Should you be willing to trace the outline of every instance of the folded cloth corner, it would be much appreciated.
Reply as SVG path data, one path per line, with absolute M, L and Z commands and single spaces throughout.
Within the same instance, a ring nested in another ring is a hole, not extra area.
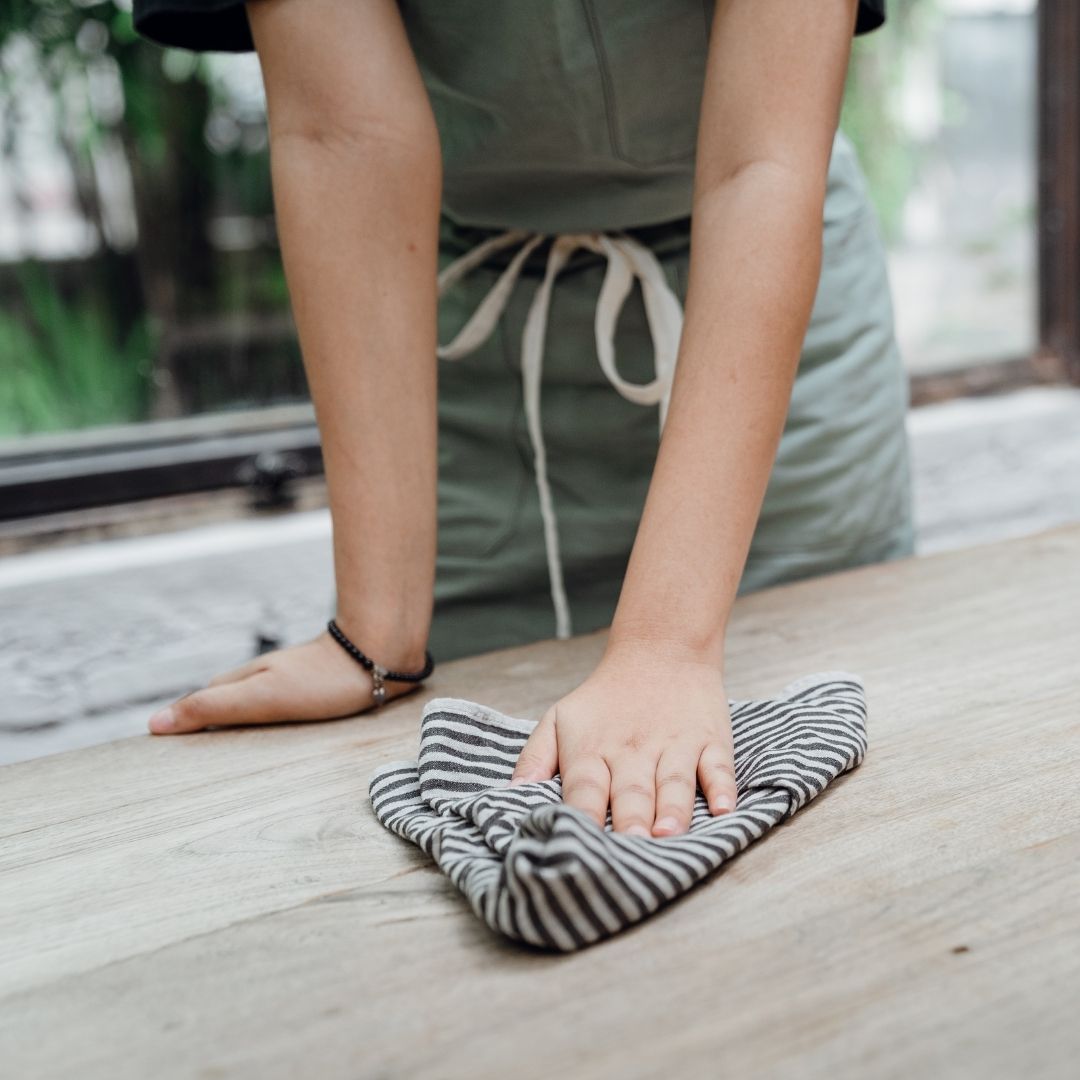
M 729 699 L 738 795 L 734 811 L 713 817 L 699 789 L 688 833 L 669 837 L 640 837 L 612 831 L 610 813 L 603 831 L 585 813 L 562 803 L 560 778 L 508 787 L 517 758 L 536 722 L 508 716 L 490 707 L 463 698 L 439 697 L 424 703 L 418 760 L 387 763 L 371 774 L 369 794 L 375 815 L 384 826 L 421 848 L 466 898 L 477 915 L 492 929 L 517 941 L 568 953 L 612 936 L 658 911 L 805 805 L 838 776 L 862 763 L 867 747 L 865 687 L 858 675 L 835 669 L 805 675 L 784 685 L 776 696 L 762 699 Z

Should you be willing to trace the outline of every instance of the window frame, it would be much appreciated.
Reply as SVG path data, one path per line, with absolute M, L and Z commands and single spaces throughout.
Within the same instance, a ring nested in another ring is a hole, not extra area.
M 288 454 L 307 476 L 322 475 L 319 433 L 310 403 L 295 404 L 0 441 L 0 522 L 173 495 L 257 484 L 259 454 Z M 1072 0 L 1041 0 L 1037 7 L 1037 140 L 1038 346 L 1032 355 L 1007 360 L 977 361 L 946 371 L 909 375 L 912 405 L 1002 391 L 1035 383 L 1080 385 L 1080 7 Z
M 1039 351 L 1059 364 L 1066 380 L 1080 385 L 1080 10 L 1074 0 L 1041 0 L 1037 7 L 1038 31 L 1038 273 Z

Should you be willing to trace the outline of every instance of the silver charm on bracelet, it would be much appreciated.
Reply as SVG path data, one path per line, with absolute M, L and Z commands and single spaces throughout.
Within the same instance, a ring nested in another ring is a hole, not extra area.
M 387 674 L 388 669 L 377 663 L 373 663 L 371 671 L 373 682 L 373 698 L 376 705 L 379 706 L 385 704 L 386 694 L 384 679 Z
M 389 669 L 375 662 L 361 651 L 345 634 L 332 617 L 327 624 L 328 631 L 336 642 L 355 660 L 371 674 L 373 685 L 373 699 L 376 706 L 382 706 L 386 700 L 385 680 L 419 683 L 429 676 L 434 669 L 435 663 L 430 651 L 425 649 L 425 664 L 420 670 L 413 672 L 402 672 Z

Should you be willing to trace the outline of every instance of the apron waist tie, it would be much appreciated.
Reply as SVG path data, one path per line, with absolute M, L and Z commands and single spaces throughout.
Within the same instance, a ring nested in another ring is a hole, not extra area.
M 628 235 L 611 236 L 598 232 L 554 234 L 544 274 L 528 312 L 522 337 L 521 356 L 525 416 L 534 454 L 534 469 L 543 525 L 551 591 L 555 610 L 557 639 L 571 637 L 572 627 L 560 559 L 556 515 L 547 472 L 547 461 L 540 416 L 541 364 L 554 279 L 578 247 L 607 256 L 607 268 L 599 295 L 595 320 L 596 347 L 600 367 L 612 386 L 627 400 L 643 406 L 659 405 L 659 430 L 662 434 L 667 413 L 683 321 L 682 305 L 669 285 L 659 261 L 649 249 Z M 491 335 L 528 256 L 548 234 L 510 230 L 485 240 L 444 268 L 437 277 L 439 297 L 492 254 L 524 240 L 521 247 L 454 339 L 437 347 L 438 358 L 457 360 L 481 346 Z M 617 318 L 637 276 L 641 283 L 645 310 L 653 342 L 656 377 L 646 385 L 624 381 L 616 367 L 614 341 Z

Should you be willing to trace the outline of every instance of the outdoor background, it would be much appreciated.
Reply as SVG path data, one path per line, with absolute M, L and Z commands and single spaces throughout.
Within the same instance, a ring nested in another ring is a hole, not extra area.
M 6 0 L 0 8 L 0 763 L 145 732 L 149 713 L 266 650 L 310 639 L 324 627 L 334 605 L 331 533 L 318 441 L 275 233 L 262 82 L 257 56 L 166 50 L 133 34 L 127 0 Z M 912 382 L 909 416 L 916 506 L 916 557 L 1043 530 L 1080 516 L 1080 30 L 1066 0 L 889 0 L 886 26 L 856 40 L 842 124 L 857 146 L 887 244 L 900 347 Z
M 0 438 L 304 400 L 305 386 L 274 229 L 262 84 L 256 55 L 202 54 L 157 47 L 133 35 L 127 0 L 14 0 L 0 12 L 0 360 Z M 889 246 L 902 352 L 911 370 L 937 370 L 978 359 L 1015 358 L 1035 345 L 1035 0 L 893 0 L 886 28 L 856 40 L 843 126 L 856 142 Z

